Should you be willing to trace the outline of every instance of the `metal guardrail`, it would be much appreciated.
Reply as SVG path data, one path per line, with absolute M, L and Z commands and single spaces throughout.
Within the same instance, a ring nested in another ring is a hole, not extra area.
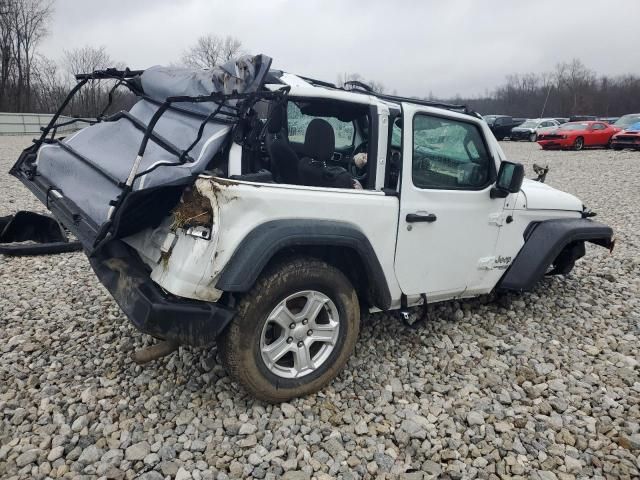
M 0 112 L 0 135 L 30 135 L 39 136 L 41 133 L 41 127 L 47 127 L 54 114 L 13 113 L 4 113 Z M 77 123 L 73 123 L 59 128 L 59 133 L 72 132 L 85 127 L 87 124 Z M 60 121 L 72 120 L 72 117 L 59 117 Z

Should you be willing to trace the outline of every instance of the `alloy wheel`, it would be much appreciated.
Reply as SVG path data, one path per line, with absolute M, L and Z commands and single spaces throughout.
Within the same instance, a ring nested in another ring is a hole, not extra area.
M 314 372 L 329 358 L 335 347 L 340 329 L 339 313 L 333 301 L 326 294 L 313 290 L 305 290 L 289 296 L 277 304 L 268 316 L 262 330 L 260 341 L 260 349 L 262 360 L 271 373 L 284 378 L 299 378 Z

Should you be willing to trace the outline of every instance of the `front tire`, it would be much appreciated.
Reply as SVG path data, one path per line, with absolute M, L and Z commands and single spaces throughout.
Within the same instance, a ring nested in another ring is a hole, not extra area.
M 532 142 L 536 142 L 537 140 L 537 133 L 531 133 L 529 136 L 529 141 Z
M 584 147 L 584 141 L 583 137 L 578 137 L 574 142 L 573 148 L 575 149 L 573 150 L 579 151 L 583 149 Z
M 260 399 L 275 403 L 316 392 L 330 382 L 344 367 L 355 346 L 359 332 L 360 314 L 358 299 L 354 287 L 340 270 L 322 261 L 307 257 L 298 257 L 275 265 L 264 272 L 253 288 L 242 297 L 238 304 L 236 316 L 217 341 L 222 361 L 228 373 L 250 393 Z

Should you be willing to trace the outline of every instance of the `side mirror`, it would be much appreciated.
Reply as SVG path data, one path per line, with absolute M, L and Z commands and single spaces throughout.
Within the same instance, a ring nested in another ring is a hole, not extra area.
M 490 194 L 492 198 L 504 198 L 511 193 L 517 193 L 520 191 L 524 177 L 524 168 L 522 164 L 505 161 L 503 161 L 500 165 L 497 182 L 494 188 L 492 188 Z

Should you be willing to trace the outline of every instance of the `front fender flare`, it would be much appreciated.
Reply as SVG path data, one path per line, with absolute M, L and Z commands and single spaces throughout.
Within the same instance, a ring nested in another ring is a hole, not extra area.
M 566 246 L 572 242 L 587 241 L 610 249 L 613 245 L 613 231 L 609 226 L 583 218 L 569 218 L 565 219 L 555 219 L 538 222 L 529 226 L 525 232 L 525 243 L 513 262 L 495 287 L 500 290 L 522 291 L 529 290 L 544 276 L 548 268 Z
M 391 304 L 391 296 L 387 281 L 377 256 L 366 235 L 355 225 L 337 221 L 302 219 L 282 219 L 271 221 L 258 225 L 244 238 L 222 270 L 216 285 L 217 289 L 229 292 L 246 292 L 251 288 L 269 261 L 282 249 L 290 247 L 319 246 L 338 247 L 352 249 L 360 258 L 365 268 L 373 295 L 373 300 L 379 309 L 388 310 Z

